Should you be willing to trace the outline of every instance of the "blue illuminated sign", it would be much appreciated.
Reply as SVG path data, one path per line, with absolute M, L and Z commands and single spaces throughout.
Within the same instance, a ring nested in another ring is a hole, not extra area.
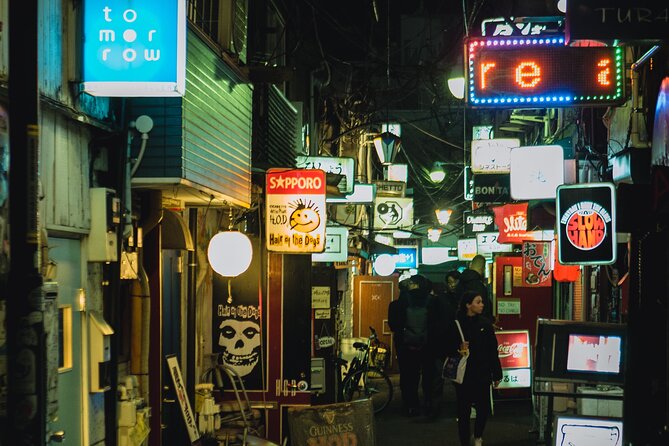
M 185 88 L 185 68 L 186 34 L 185 0 L 148 0 L 139 2 L 131 0 L 84 0 L 83 91 L 96 96 L 182 96 Z
M 564 37 L 539 37 L 475 38 L 467 42 L 468 76 L 468 101 L 471 106 L 492 107 L 498 106 L 515 108 L 590 105 L 613 105 L 624 101 L 623 91 L 624 77 L 622 48 L 601 46 L 581 47 L 565 46 Z
M 418 251 L 417 247 L 397 247 L 398 253 L 392 256 L 396 259 L 396 269 L 414 269 L 418 267 Z

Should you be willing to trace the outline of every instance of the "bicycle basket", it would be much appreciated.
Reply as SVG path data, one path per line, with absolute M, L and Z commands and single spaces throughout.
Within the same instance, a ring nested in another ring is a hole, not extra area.
M 379 346 L 373 352 L 370 356 L 370 363 L 371 365 L 382 369 L 388 367 L 389 357 L 388 352 L 386 348 Z

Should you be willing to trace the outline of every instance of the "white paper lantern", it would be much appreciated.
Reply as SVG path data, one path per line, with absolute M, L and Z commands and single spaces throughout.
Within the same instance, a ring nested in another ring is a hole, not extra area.
M 395 270 L 396 264 L 396 258 L 388 254 L 382 254 L 378 255 L 374 261 L 374 270 L 378 275 L 383 276 L 388 276 L 392 274 Z
M 250 239 L 243 233 L 236 231 L 218 232 L 210 241 L 207 254 L 210 265 L 215 272 L 225 277 L 235 277 L 246 271 L 250 265 L 252 258 L 252 245 Z

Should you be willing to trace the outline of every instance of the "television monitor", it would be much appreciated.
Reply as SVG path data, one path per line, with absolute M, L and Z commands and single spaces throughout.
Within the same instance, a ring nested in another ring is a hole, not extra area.
M 618 446 L 622 445 L 623 439 L 623 423 L 622 419 L 612 419 L 592 417 L 574 416 L 557 416 L 555 421 L 554 442 L 554 446 Z
M 584 322 L 544 319 L 537 319 L 535 351 L 534 378 L 540 381 L 561 381 L 597 384 L 624 385 L 625 357 L 627 349 L 626 324 Z

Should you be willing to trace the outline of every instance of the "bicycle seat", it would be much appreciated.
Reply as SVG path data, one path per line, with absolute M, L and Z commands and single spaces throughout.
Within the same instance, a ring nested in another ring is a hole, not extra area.
M 369 346 L 365 343 L 361 342 L 354 342 L 353 345 L 353 347 L 359 350 L 366 350 L 368 347 Z
M 337 357 L 336 356 L 333 360 L 336 366 L 346 366 L 348 363 L 349 362 L 345 359 Z

